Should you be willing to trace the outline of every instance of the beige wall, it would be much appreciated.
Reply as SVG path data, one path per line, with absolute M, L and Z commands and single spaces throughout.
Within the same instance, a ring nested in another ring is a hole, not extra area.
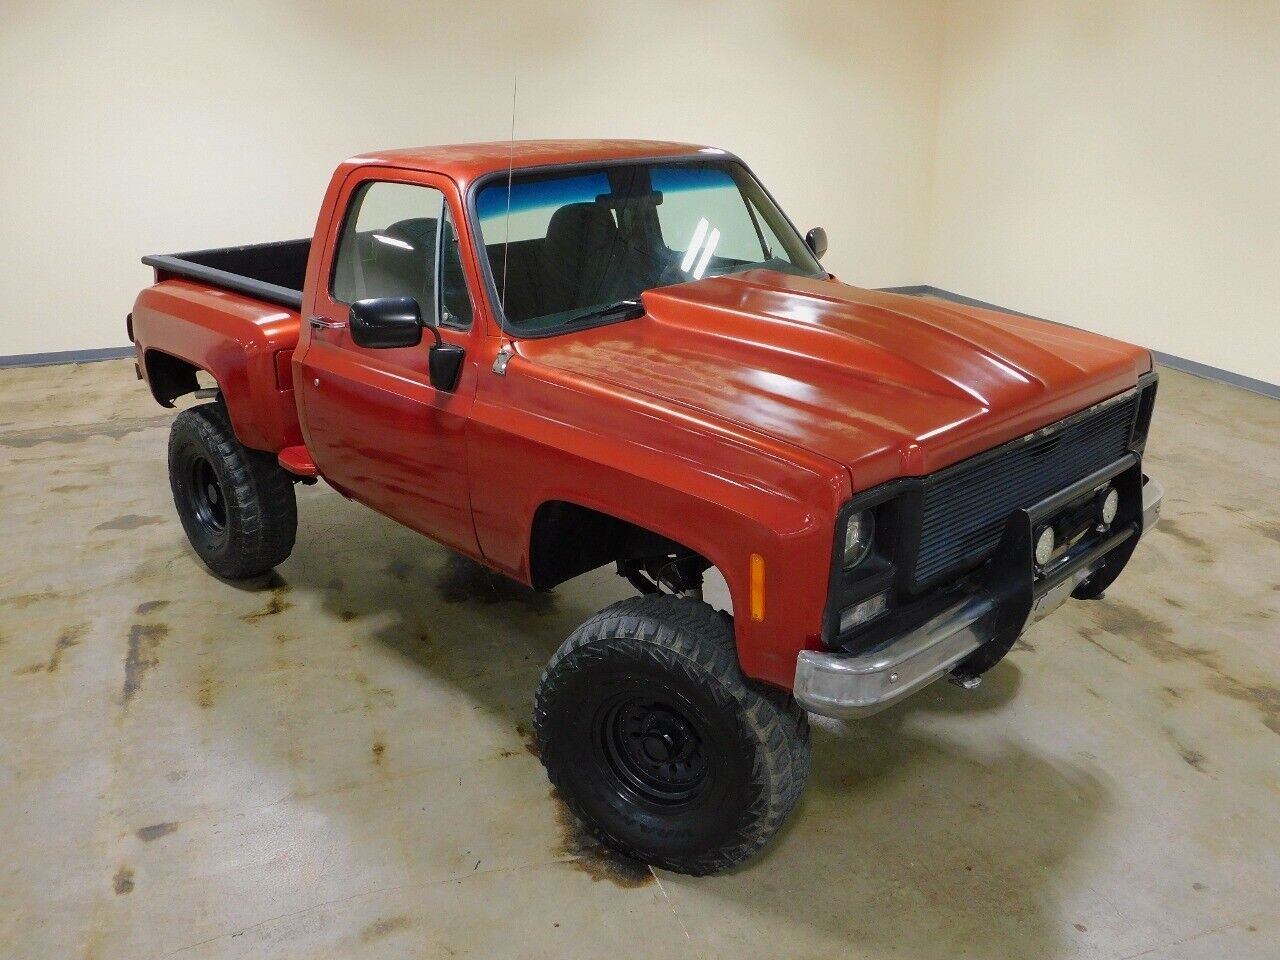
M 633 136 L 706 141 L 738 152 L 752 165 L 802 228 L 822 222 L 832 237 L 828 266 L 851 280 L 871 284 L 920 282 L 925 248 L 941 22 L 930 0 L 628 2 L 355 3 L 275 0 L 235 3 L 0 0 L 0 249 L 6 295 L 0 355 L 122 345 L 124 315 L 151 273 L 137 262 L 141 254 L 309 235 L 331 167 L 348 155 L 382 147 L 507 138 L 513 73 L 521 84 L 517 136 Z
M 1273 0 L 854 0 L 695 0 L 453 4 L 277 0 L 237 3 L 0 0 L 0 259 L 8 291 L 0 355 L 121 345 L 122 317 L 151 273 L 137 262 L 141 254 L 308 235 L 332 165 L 350 154 L 380 147 L 507 137 L 512 75 L 520 76 L 519 136 L 639 136 L 705 141 L 732 149 L 749 161 L 802 228 L 821 222 L 833 240 L 826 262 L 840 277 L 869 286 L 926 283 L 1117 336 L 1273 383 L 1280 382 L 1280 183 L 1280 5 Z
M 1280 384 L 1280 4 L 1272 0 L 1151 0 L 1147 2 L 1089 2 L 1085 0 L 956 0 L 947 4 L 927 283 L 1138 342 L 1162 351 Z

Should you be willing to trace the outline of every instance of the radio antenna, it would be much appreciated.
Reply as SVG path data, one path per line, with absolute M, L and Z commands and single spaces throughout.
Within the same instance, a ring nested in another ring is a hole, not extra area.
M 507 280 L 510 234 L 510 222 L 512 195 L 513 165 L 514 157 L 514 138 L 516 118 L 517 88 L 518 77 L 513 76 L 511 127 L 509 143 L 509 156 L 507 190 L 507 205 L 504 244 L 502 294 L 501 292 L 500 303 L 505 316 L 505 295 L 507 287 Z

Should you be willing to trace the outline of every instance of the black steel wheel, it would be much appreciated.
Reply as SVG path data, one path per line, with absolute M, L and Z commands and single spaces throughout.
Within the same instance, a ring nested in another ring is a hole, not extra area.
M 668 595 L 647 595 L 613 604 L 575 631 L 547 665 L 537 695 L 534 721 L 541 758 L 550 778 L 572 810 L 599 839 L 633 858 L 680 872 L 702 874 L 729 869 L 757 853 L 778 830 L 799 799 L 809 768 L 809 733 L 805 714 L 787 693 L 748 681 L 738 667 L 731 619 L 700 602 Z
M 194 550 L 214 573 L 229 579 L 246 579 L 265 573 L 289 557 L 296 535 L 296 505 L 292 479 L 268 453 L 244 448 L 236 439 L 225 409 L 219 402 L 184 410 L 175 420 L 170 435 L 168 460 L 171 486 L 177 512 Z
M 188 482 L 182 487 L 187 500 L 187 508 L 194 523 L 198 525 L 205 536 L 211 540 L 225 538 L 227 531 L 227 519 L 226 496 L 214 467 L 206 457 L 196 454 L 190 460 Z
M 602 715 L 593 724 L 599 732 L 601 753 L 620 789 L 628 791 L 640 800 L 655 804 L 690 803 L 709 782 L 707 752 L 699 722 L 686 716 L 681 704 L 672 704 L 666 696 L 623 694 L 602 707 Z

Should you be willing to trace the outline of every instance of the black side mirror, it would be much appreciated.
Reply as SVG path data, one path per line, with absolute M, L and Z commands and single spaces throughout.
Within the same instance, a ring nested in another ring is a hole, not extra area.
M 382 297 L 356 301 L 350 306 L 349 322 L 352 339 L 357 345 L 368 348 L 391 348 L 417 346 L 421 341 L 423 327 L 430 329 L 435 339 L 428 356 L 429 378 L 434 389 L 448 392 L 455 389 L 466 352 L 462 347 L 444 342 L 434 324 L 423 322 L 418 302 L 412 297 Z
M 359 300 L 351 304 L 349 315 L 349 324 L 352 340 L 359 346 L 369 348 L 394 348 L 414 346 L 421 342 L 423 325 L 419 305 L 413 297 L 382 297 Z
M 814 227 L 808 231 L 805 238 L 805 242 L 816 258 L 821 258 L 826 253 L 828 246 L 828 241 L 825 229 L 821 227 Z

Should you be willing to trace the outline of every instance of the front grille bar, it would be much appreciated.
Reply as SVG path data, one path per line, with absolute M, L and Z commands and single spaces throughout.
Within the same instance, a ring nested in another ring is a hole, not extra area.
M 981 561 L 997 547 L 1006 518 L 1013 511 L 1034 504 L 1116 461 L 1128 451 L 1138 403 L 1137 390 L 1130 390 L 1094 407 L 925 478 L 920 493 L 919 525 L 913 582 L 917 590 Z

